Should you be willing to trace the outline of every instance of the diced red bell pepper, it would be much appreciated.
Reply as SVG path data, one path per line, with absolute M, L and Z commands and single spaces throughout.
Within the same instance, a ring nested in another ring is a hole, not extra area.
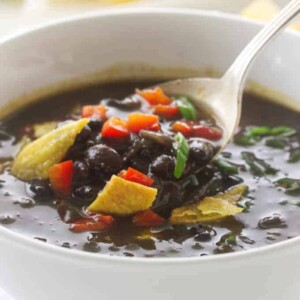
M 79 233 L 87 231 L 97 231 L 105 229 L 112 225 L 114 221 L 114 217 L 107 215 L 97 215 L 89 218 L 85 218 L 77 221 L 71 224 L 70 229 L 72 232 Z
M 204 125 L 194 125 L 192 129 L 192 136 L 196 137 L 205 138 L 205 139 L 213 141 L 221 139 L 223 134 L 221 130 L 217 128 L 213 127 L 209 127 Z
M 142 130 L 148 130 L 157 131 L 160 129 L 158 116 L 140 113 L 133 113 L 128 116 L 128 127 L 129 131 L 136 133 L 138 133 Z
M 176 121 L 172 126 L 173 131 L 175 132 L 179 132 L 181 133 L 185 136 L 189 136 L 191 135 L 193 130 L 191 125 L 185 122 L 180 121 Z
M 107 120 L 104 124 L 102 128 L 102 132 L 101 133 L 103 137 L 108 138 L 116 139 L 121 138 L 125 138 L 129 136 L 129 133 L 128 126 L 127 122 L 116 117 L 111 117 L 111 118 Z
M 155 227 L 156 227 L 162 224 L 165 220 L 165 219 L 160 216 L 152 211 L 151 209 L 150 209 L 143 212 L 136 213 L 133 218 L 133 221 L 137 226 L 146 228 Z
M 160 87 L 157 87 L 153 89 L 139 90 L 137 90 L 137 93 L 141 96 L 148 102 L 152 105 L 156 105 L 160 104 L 167 105 L 171 103 L 172 101 L 172 99 L 166 95 Z
M 73 173 L 73 160 L 69 160 L 55 165 L 50 168 L 49 173 L 49 178 L 53 189 L 66 195 L 70 194 L 72 185 Z
M 176 106 L 164 105 L 160 104 L 154 107 L 154 114 L 158 115 L 165 118 L 174 118 L 179 112 L 179 108 Z
M 153 179 L 144 174 L 133 168 L 129 167 L 127 171 L 124 170 L 119 173 L 119 176 L 124 179 L 130 181 L 138 183 L 149 187 L 153 185 L 154 181 Z
M 82 109 L 81 116 L 84 118 L 89 118 L 94 117 L 99 118 L 103 120 L 106 119 L 106 115 L 107 109 L 105 106 L 101 105 L 85 105 L 87 106 L 83 106 Z

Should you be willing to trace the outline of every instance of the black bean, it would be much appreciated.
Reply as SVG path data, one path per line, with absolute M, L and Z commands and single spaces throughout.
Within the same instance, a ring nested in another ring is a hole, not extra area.
M 53 192 L 48 181 L 38 180 L 33 180 L 30 184 L 28 190 L 27 188 L 27 193 L 28 193 L 30 197 L 32 197 L 37 200 L 44 201 L 50 200 L 52 198 L 53 194 Z
M 240 235 L 239 238 L 241 241 L 247 244 L 251 245 L 255 244 L 255 241 L 246 236 Z
M 135 251 L 140 249 L 140 246 L 136 244 L 130 244 L 126 246 L 125 249 L 131 251 Z
M 259 221 L 258 226 L 261 229 L 281 228 L 283 228 L 287 227 L 287 225 L 285 221 L 281 215 L 277 214 L 275 215 L 269 216 L 264 218 Z
M 93 131 L 100 132 L 102 128 L 104 122 L 102 120 L 98 119 L 94 119 L 92 118 L 88 124 L 88 125 L 91 129 Z
M 121 250 L 121 249 L 113 245 L 108 248 L 108 249 L 113 252 L 117 252 Z
M 68 242 L 63 242 L 61 245 L 61 247 L 66 248 L 71 248 L 71 244 Z
M 140 137 L 136 135 L 132 135 L 131 138 L 131 145 L 126 153 L 124 153 L 123 160 L 123 161 L 127 162 L 131 160 L 132 158 L 136 157 L 143 147 L 144 145 L 144 140 L 142 139 L 140 139 Z
M 87 150 L 86 153 L 85 158 L 86 156 L 86 161 L 91 169 L 99 172 L 103 172 L 107 175 L 111 175 L 121 170 L 122 166 L 122 159 L 120 155 L 113 149 L 104 145 L 95 145 Z
M 206 242 L 211 240 L 213 235 L 213 233 L 211 231 L 207 230 L 203 230 L 203 231 L 199 233 L 195 236 L 194 240 L 200 242 Z
M 75 143 L 69 150 L 66 156 L 66 160 L 67 159 L 77 160 L 82 159 L 87 148 L 86 144 L 82 143 Z
M 35 240 L 38 240 L 42 242 L 47 242 L 47 239 L 46 238 L 38 237 L 34 237 Z
M 87 141 L 92 135 L 92 131 L 89 126 L 85 126 L 77 136 L 75 142 L 76 143 L 83 143 Z
M 173 178 L 173 175 L 175 167 L 175 161 L 174 157 L 168 155 L 164 155 L 164 154 L 155 159 L 152 163 L 151 166 L 151 170 L 155 175 L 160 177 L 162 178 L 169 179 Z
M 57 207 L 57 211 L 60 218 L 63 222 L 69 224 L 81 219 L 82 219 L 82 216 L 78 210 L 78 209 L 73 208 L 69 205 L 64 202 L 61 202 Z
M 202 250 L 203 248 L 200 243 L 194 243 L 196 244 L 192 245 L 192 249 L 197 250 Z
M 14 217 L 8 214 L 3 214 L 5 215 L 0 215 L 0 224 L 3 224 L 8 225 L 13 223 L 17 220 Z
M 128 252 L 124 252 L 123 255 L 127 257 L 133 257 L 136 256 L 132 253 Z
M 87 242 L 83 245 L 83 249 L 84 251 L 96 253 L 100 251 L 101 249 L 99 245 L 95 242 L 91 241 L 92 242 Z
M 174 208 L 182 206 L 185 200 L 184 195 L 184 193 L 182 187 L 176 183 L 171 181 L 167 181 L 162 184 L 156 185 L 160 187 L 158 190 L 158 194 L 155 201 L 153 205 L 153 210 L 160 215 L 166 218 L 168 218 L 170 214 L 170 213 Z
M 31 208 L 35 206 L 35 201 L 32 199 L 27 198 L 23 198 L 19 200 L 13 202 L 14 204 L 18 204 L 23 208 Z
M 201 140 L 194 140 L 190 145 L 190 151 L 191 155 L 196 162 L 201 165 L 205 165 L 206 164 L 213 158 L 214 154 L 214 147 L 210 143 L 199 141 Z
M 141 102 L 136 98 L 126 98 L 122 100 L 114 99 L 107 99 L 107 105 L 110 106 L 120 108 L 118 109 L 123 110 L 130 111 L 139 109 L 141 105 Z
M 88 148 L 89 148 L 95 145 L 96 144 L 95 141 L 91 140 L 87 140 L 85 144 L 87 149 Z
M 87 164 L 81 161 L 75 161 L 74 163 L 74 167 L 73 184 L 75 185 L 79 183 L 82 184 L 88 182 L 89 178 L 89 168 Z
M 149 163 L 144 159 L 140 157 L 134 157 L 130 162 L 131 167 L 135 168 L 136 169 L 145 174 L 147 174 L 149 170 Z
M 73 197 L 74 197 L 85 202 L 89 202 L 93 201 L 96 197 L 98 193 L 99 189 L 97 187 L 90 185 L 85 185 L 81 186 L 74 188 L 73 193 Z
M 107 146 L 114 149 L 115 150 L 120 154 L 122 155 L 128 151 L 128 149 L 132 147 L 133 146 L 133 142 L 132 137 L 133 136 L 135 135 L 130 135 L 128 138 L 124 138 L 121 142 L 119 139 L 109 139 L 101 138 L 100 142 L 97 139 L 96 143 L 100 143 L 105 144 Z

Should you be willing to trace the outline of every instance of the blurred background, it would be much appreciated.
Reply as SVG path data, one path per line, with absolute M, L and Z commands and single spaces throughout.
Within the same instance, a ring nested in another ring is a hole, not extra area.
M 154 6 L 159 7 L 185 7 L 197 9 L 205 9 L 229 12 L 230 13 L 242 14 L 249 17 L 264 20 L 269 20 L 287 0 L 197 0 L 0 0 L 0 36 L 22 29 L 51 20 L 55 19 L 87 12 L 96 11 L 118 7 Z

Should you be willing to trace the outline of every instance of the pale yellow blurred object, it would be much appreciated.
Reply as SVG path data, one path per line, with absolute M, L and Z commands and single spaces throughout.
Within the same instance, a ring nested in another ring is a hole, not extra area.
M 125 4 L 135 2 L 139 2 L 139 0 L 48 0 L 48 2 L 55 4 L 63 4 L 61 5 L 70 4 L 97 4 L 106 6 L 109 5 L 114 5 Z
M 258 20 L 263 21 L 271 21 L 274 16 L 278 14 L 280 10 L 280 6 L 277 4 L 272 0 L 255 0 L 241 12 L 241 15 L 249 18 Z M 300 24 L 294 24 L 289 27 L 290 28 L 299 31 L 300 31 Z
M 246 17 L 259 20 L 265 21 L 269 21 L 279 12 L 280 8 L 274 1 L 270 0 L 255 0 L 248 6 L 243 10 L 241 14 Z

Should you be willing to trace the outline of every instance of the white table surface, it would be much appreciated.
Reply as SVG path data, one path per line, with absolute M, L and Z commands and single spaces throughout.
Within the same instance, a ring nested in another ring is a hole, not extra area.
M 0 38 L 6 35 L 51 20 L 71 15 L 79 14 L 79 13 L 104 9 L 97 4 L 79 5 L 76 6 L 68 5 L 58 7 L 49 5 L 51 1 L 43 0 L 26 0 L 22 1 L 4 0 L 0 0 Z M 181 7 L 189 7 L 197 9 L 207 9 L 224 11 L 233 13 L 237 13 L 244 8 L 247 4 L 251 2 L 250 0 L 168 0 L 145 0 L 138 4 L 131 4 L 127 6 L 138 5 L 164 6 Z M 0 300 L 15 300 L 4 291 L 0 288 Z M 282 4 L 288 1 L 282 0 L 279 0 L 275 2 Z M 33 300 L 39 300 L 37 299 L 30 299 Z

